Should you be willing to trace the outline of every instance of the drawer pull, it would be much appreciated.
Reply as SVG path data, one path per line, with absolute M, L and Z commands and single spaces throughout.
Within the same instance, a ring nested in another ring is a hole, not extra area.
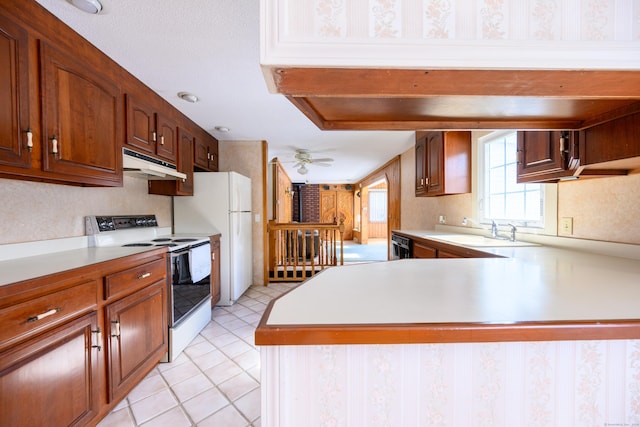
M 147 278 L 151 276 L 151 273 L 149 272 L 142 274 L 137 277 L 139 279 L 143 279 Z
M 120 336 L 120 324 L 119 320 L 114 320 L 116 321 L 111 321 L 112 325 L 113 323 L 115 328 L 115 333 L 114 333 L 110 336 L 119 338 Z
M 50 316 L 53 315 L 62 310 L 63 309 L 58 307 L 47 311 L 36 316 L 29 317 L 26 322 L 34 322 Z

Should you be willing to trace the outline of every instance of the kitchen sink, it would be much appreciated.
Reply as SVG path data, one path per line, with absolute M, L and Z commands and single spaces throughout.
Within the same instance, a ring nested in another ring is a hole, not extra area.
M 491 238 L 480 235 L 462 234 L 453 234 L 451 235 L 426 235 L 422 237 L 426 238 L 461 245 L 475 247 L 507 247 L 530 246 L 538 246 L 538 244 L 529 242 L 519 241 L 511 242 L 513 241 Z

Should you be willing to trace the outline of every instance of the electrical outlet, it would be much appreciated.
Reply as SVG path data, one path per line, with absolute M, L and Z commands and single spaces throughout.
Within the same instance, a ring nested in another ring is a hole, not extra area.
M 571 217 L 562 217 L 560 221 L 560 234 L 565 235 L 572 235 L 573 233 L 573 218 Z

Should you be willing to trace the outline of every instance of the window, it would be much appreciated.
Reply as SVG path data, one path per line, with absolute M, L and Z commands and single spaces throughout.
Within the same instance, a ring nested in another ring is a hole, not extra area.
M 387 189 L 369 189 L 369 222 L 387 222 Z
M 501 131 L 492 133 L 479 139 L 479 185 L 478 215 L 481 222 L 489 222 L 494 221 L 501 224 L 512 223 L 520 227 L 545 228 L 545 185 L 539 184 L 517 184 L 517 134 L 513 131 Z

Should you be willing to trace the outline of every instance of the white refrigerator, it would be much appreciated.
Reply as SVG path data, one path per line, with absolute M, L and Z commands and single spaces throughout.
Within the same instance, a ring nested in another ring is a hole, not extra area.
M 221 299 L 218 304 L 224 306 L 232 305 L 252 285 L 252 254 L 251 179 L 236 172 L 195 172 L 194 177 L 194 196 L 174 197 L 174 233 L 182 233 L 211 235 L 221 233 L 220 252 Z

